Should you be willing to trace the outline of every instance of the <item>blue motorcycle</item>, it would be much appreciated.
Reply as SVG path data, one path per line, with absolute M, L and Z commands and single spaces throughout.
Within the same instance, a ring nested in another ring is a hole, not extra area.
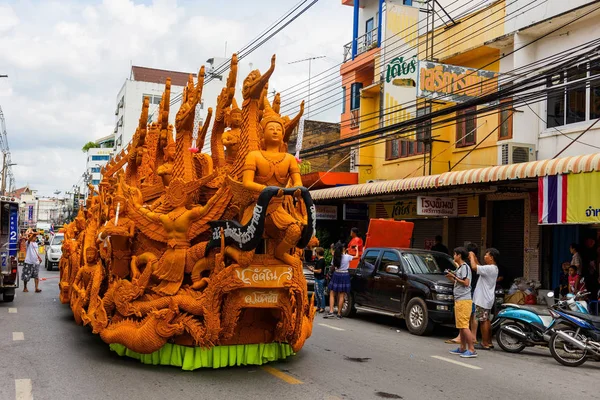
M 494 320 L 491 328 L 496 332 L 496 339 L 499 345 L 504 351 L 512 353 L 518 353 L 522 351 L 527 347 L 538 346 L 547 346 L 551 338 L 552 329 L 557 326 L 555 321 L 547 307 L 543 306 L 520 305 L 507 303 L 503 305 L 503 309 L 498 314 Z M 589 293 L 580 292 L 575 295 L 568 296 L 566 301 L 559 301 L 551 308 L 562 308 L 587 313 L 587 303 L 581 299 Z M 550 292 L 547 297 L 553 298 L 554 293 Z
M 571 367 L 575 367 L 581 365 L 588 359 L 594 359 L 600 362 L 600 317 L 569 310 L 550 310 L 551 315 L 554 319 L 557 328 L 551 330 L 552 334 L 549 344 L 550 351 L 552 355 L 560 364 Z

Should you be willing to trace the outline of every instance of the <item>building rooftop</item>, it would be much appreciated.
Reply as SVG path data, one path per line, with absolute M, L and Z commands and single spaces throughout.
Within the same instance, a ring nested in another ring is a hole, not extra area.
M 196 77 L 195 73 L 182 72 L 165 70 L 145 67 L 137 66 L 132 66 L 131 73 L 131 79 L 137 81 L 141 81 L 161 84 L 165 84 L 167 78 L 171 78 L 171 84 L 175 86 L 184 86 L 188 83 L 188 78 L 190 74 Z

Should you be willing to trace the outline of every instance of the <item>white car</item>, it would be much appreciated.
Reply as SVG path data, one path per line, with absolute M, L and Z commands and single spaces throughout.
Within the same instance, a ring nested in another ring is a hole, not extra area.
M 62 255 L 62 245 L 64 238 L 64 234 L 58 233 L 53 236 L 50 240 L 50 244 L 46 248 L 45 266 L 48 271 L 53 270 L 55 264 L 58 268 L 59 261 Z

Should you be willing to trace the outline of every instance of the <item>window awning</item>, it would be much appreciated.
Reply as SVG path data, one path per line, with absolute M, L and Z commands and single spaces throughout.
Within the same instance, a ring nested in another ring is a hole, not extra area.
M 348 198 L 356 198 L 410 191 L 414 191 L 481 183 L 487 183 L 532 178 L 537 178 L 551 175 L 600 171 L 600 153 L 592 154 L 506 165 L 450 172 L 435 175 L 361 184 L 311 191 L 312 196 L 314 200 L 330 200 Z

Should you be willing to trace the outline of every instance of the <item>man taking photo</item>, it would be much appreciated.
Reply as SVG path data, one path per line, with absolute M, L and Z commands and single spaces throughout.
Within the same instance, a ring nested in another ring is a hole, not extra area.
M 486 265 L 479 265 L 477 258 L 473 252 L 469 252 L 469 259 L 472 270 L 477 273 L 479 277 L 473 296 L 473 301 L 475 305 L 475 313 L 474 318 L 478 321 L 481 328 L 482 336 L 482 344 L 474 346 L 476 349 L 489 350 L 493 348 L 491 333 L 490 312 L 494 304 L 496 283 L 498 272 L 497 262 L 499 255 L 499 251 L 494 248 L 490 248 L 485 251 L 484 260 Z

